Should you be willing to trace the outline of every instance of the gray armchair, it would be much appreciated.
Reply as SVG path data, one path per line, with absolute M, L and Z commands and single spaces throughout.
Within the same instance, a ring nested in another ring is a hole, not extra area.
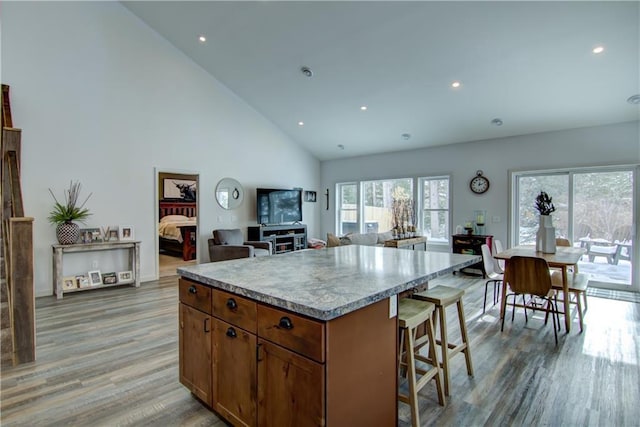
M 272 251 L 271 246 L 271 242 L 265 241 L 245 241 L 241 229 L 231 229 L 227 230 L 213 230 L 213 238 L 208 240 L 209 254 L 211 262 L 243 258 L 271 255 Z

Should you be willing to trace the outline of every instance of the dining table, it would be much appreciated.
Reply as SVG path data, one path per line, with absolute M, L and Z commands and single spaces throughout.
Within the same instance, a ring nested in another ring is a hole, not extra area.
M 573 273 L 576 272 L 577 263 L 586 252 L 584 248 L 558 246 L 555 253 L 546 253 L 536 250 L 535 245 L 520 245 L 508 249 L 494 255 L 495 259 L 504 260 L 507 265 L 511 256 L 517 256 L 536 257 L 545 259 L 550 268 L 555 268 L 560 270 L 562 275 L 563 293 L 566 332 L 569 333 L 571 324 L 570 317 L 570 305 L 568 275 L 568 268 L 573 266 Z M 507 284 L 503 280 L 500 316 L 500 320 L 505 316 L 506 304 L 506 288 Z

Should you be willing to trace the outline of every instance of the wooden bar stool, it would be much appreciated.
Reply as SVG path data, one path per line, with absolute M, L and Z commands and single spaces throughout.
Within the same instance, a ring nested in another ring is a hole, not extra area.
M 467 334 L 462 298 L 464 291 L 459 289 L 443 286 L 437 286 L 435 288 L 413 294 L 413 298 L 423 301 L 435 304 L 437 310 L 436 311 L 434 323 L 437 329 L 438 319 L 440 322 L 440 336 L 435 342 L 441 347 L 442 357 L 442 366 L 444 374 L 444 387 L 446 396 L 450 396 L 450 359 L 456 354 L 462 352 L 465 356 L 468 375 L 473 377 L 473 368 Z M 446 307 L 456 302 L 461 334 L 461 343 L 455 344 L 449 342 L 447 336 Z
M 400 335 L 399 368 L 405 369 L 408 376 L 409 395 L 403 395 L 398 390 L 398 400 L 409 404 L 411 409 L 412 426 L 416 427 L 420 425 L 419 420 L 418 393 L 430 380 L 435 379 L 439 403 L 443 406 L 445 401 L 440 367 L 436 355 L 432 317 L 435 309 L 435 304 L 403 297 L 399 302 L 398 317 Z M 426 335 L 416 339 L 417 327 L 426 323 Z M 429 357 L 425 357 L 419 354 L 420 347 L 426 344 L 428 339 Z M 432 367 L 426 370 L 416 367 L 416 360 L 422 362 L 430 364 Z M 421 375 L 419 380 L 417 374 Z

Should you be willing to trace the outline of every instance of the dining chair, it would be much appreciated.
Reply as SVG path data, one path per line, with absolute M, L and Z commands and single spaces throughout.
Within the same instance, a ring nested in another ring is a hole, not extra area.
M 570 299 L 570 304 L 576 304 L 578 309 L 580 325 L 580 330 L 583 331 L 583 316 L 588 307 L 587 300 L 587 295 L 586 291 L 588 286 L 588 276 L 581 276 L 579 277 L 569 277 L 569 293 L 576 297 L 574 299 Z M 552 286 L 557 290 L 563 290 L 561 272 L 554 272 L 552 275 Z M 561 247 L 572 247 L 571 242 L 565 238 L 556 238 L 556 246 Z M 570 268 L 574 272 L 572 273 L 578 274 L 578 264 Z M 579 300 L 582 295 L 583 301 L 582 305 Z
M 502 283 L 503 279 L 503 274 L 495 271 L 496 260 L 493 257 L 489 248 L 485 243 L 481 247 L 484 268 L 485 270 L 485 275 L 488 279 L 485 284 L 483 308 L 483 314 L 485 313 L 487 294 L 489 283 L 493 283 L 493 304 L 495 305 L 498 301 L 498 293 L 499 287 Z
M 505 282 L 512 293 L 508 293 L 502 298 L 505 302 L 509 296 L 514 296 L 514 312 L 516 306 L 520 306 L 524 307 L 526 321 L 529 321 L 526 315 L 528 307 L 534 310 L 541 310 L 552 315 L 554 335 L 556 346 L 557 344 L 557 325 L 559 321 L 558 309 L 554 298 L 555 292 L 552 288 L 552 282 L 551 275 L 547 261 L 542 258 L 518 256 L 512 256 L 507 263 L 504 275 Z M 516 304 L 516 299 L 517 295 L 525 295 L 525 293 L 543 300 L 546 304 L 538 302 L 536 298 L 531 298 L 529 302 L 525 302 L 521 305 Z M 502 319 L 501 332 L 504 328 L 504 319 L 505 315 Z M 545 317 L 545 325 L 547 321 L 547 317 Z
M 499 260 L 494 258 L 496 266 L 495 271 L 500 274 L 504 273 L 505 261 L 503 260 Z M 494 242 L 494 253 L 500 253 L 504 251 L 503 245 L 501 241 L 502 240 L 496 239 L 492 242 Z

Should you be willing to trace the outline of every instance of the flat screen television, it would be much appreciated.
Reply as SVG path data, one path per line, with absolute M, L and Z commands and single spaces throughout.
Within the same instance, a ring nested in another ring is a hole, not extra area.
M 302 221 L 302 191 L 293 189 L 271 189 L 257 188 L 257 222 L 260 224 L 271 225 L 291 222 Z

